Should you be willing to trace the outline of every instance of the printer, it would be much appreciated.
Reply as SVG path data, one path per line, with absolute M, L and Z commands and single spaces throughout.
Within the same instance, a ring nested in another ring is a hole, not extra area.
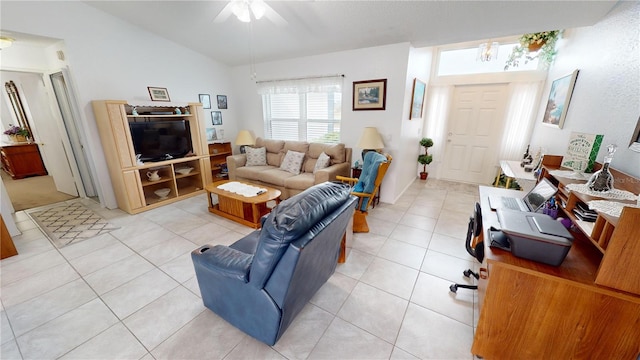
M 496 210 L 501 229 L 497 231 L 490 231 L 491 246 L 500 248 L 510 251 L 515 256 L 555 266 L 559 266 L 564 260 L 572 245 L 573 237 L 563 225 L 546 214 L 519 211 L 502 208 Z

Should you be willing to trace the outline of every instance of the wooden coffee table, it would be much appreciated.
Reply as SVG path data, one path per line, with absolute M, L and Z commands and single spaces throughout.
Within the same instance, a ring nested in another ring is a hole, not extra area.
M 208 196 L 209 211 L 223 217 L 239 223 L 256 229 L 261 227 L 260 218 L 264 215 L 269 213 L 271 209 L 266 206 L 267 202 L 273 200 L 279 203 L 280 199 L 281 191 L 261 185 L 258 185 L 237 181 L 244 184 L 255 186 L 266 189 L 265 193 L 251 197 L 247 197 L 218 188 L 218 186 L 231 181 L 229 180 L 223 180 L 204 186 Z M 213 204 L 212 198 L 212 194 L 216 194 L 218 198 L 218 204 Z

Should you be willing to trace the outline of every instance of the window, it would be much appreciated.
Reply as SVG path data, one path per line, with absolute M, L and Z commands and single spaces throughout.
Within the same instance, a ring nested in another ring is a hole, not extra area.
M 338 143 L 340 139 L 340 128 L 342 101 L 342 77 L 328 77 L 326 78 L 316 78 L 265 82 L 259 83 L 259 92 L 262 96 L 263 104 L 263 113 L 265 124 L 265 137 L 271 139 L 331 143 Z
M 513 49 L 519 43 L 512 43 L 499 45 L 498 56 L 497 61 L 481 62 L 476 60 L 478 49 L 477 47 L 471 48 L 451 50 L 444 50 L 440 53 L 440 57 L 437 72 L 437 76 L 487 73 L 496 72 L 505 72 L 504 67 L 507 60 Z M 538 60 L 537 58 L 525 64 L 523 60 L 518 67 L 512 66 L 506 72 L 529 71 L 538 69 Z

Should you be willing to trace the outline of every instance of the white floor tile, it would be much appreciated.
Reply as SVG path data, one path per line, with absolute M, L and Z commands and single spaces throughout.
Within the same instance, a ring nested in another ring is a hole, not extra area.
M 450 281 L 446 280 L 424 273 L 420 273 L 413 293 L 411 299 L 413 303 L 434 311 L 469 326 L 473 325 L 473 310 L 474 312 L 473 294 L 474 290 L 460 291 L 456 294 L 449 291 Z
M 124 323 L 135 336 L 148 349 L 153 349 L 169 337 L 180 328 L 192 320 L 205 309 L 201 299 L 194 295 L 183 287 L 179 286 L 138 311 L 124 320 Z
M 394 343 L 404 316 L 408 301 L 368 285 L 362 283 L 358 283 L 347 300 L 338 313 L 338 317 L 357 326 L 390 343 Z
M 64 355 L 61 359 L 75 359 L 79 360 L 92 359 L 139 359 L 148 352 L 144 347 L 128 330 L 123 324 L 117 323 L 110 328 L 93 338 Z
M 387 292 L 405 299 L 410 299 L 419 271 L 415 269 L 384 259 L 376 258 L 370 265 L 367 270 L 360 279 L 361 282 L 365 283 Z
M 473 358 L 470 351 L 473 337 L 473 331 L 472 327 L 461 323 L 412 303 L 409 306 L 396 343 L 397 347 L 421 359 L 461 359 L 472 360 Z
M 336 317 L 311 353 L 307 359 L 388 359 L 393 349 L 393 345 L 381 339 L 350 323 Z
M 113 314 L 99 299 L 95 299 L 21 336 L 16 338 L 21 352 L 25 359 L 46 359 L 57 358 L 105 330 L 117 322 L 117 318 Z

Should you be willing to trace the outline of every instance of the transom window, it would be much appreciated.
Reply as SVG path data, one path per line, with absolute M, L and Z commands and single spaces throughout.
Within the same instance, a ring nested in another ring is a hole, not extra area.
M 338 143 L 340 139 L 340 128 L 342 101 L 342 77 L 324 77 L 306 79 L 275 81 L 259 83 L 259 91 L 262 95 L 265 126 L 265 137 L 271 139 L 331 143 Z

